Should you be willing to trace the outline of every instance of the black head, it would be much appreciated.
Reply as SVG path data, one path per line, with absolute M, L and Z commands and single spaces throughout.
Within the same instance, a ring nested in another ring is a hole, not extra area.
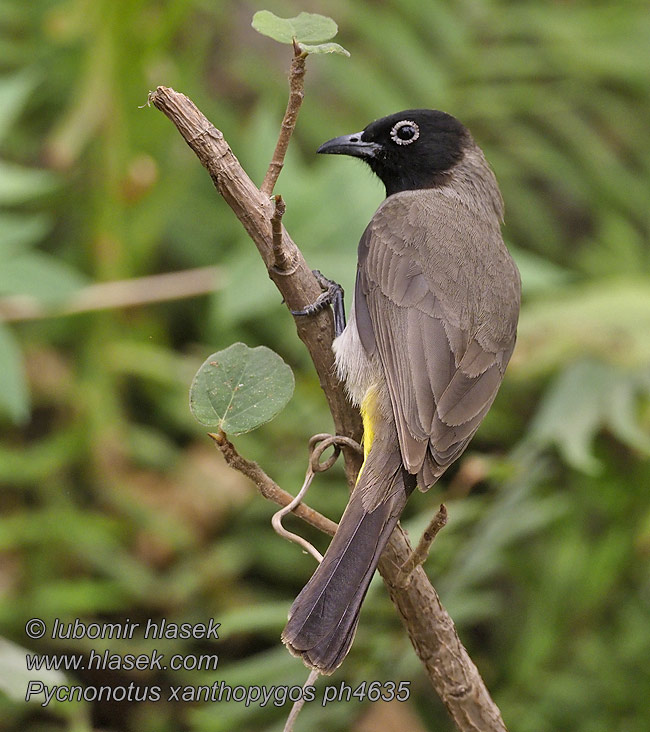
M 372 122 L 362 132 L 335 138 L 321 145 L 317 153 L 344 154 L 363 159 L 384 183 L 387 195 L 402 191 L 434 187 L 444 183 L 450 170 L 460 161 L 471 138 L 467 129 L 455 118 L 441 111 L 420 109 L 403 111 Z

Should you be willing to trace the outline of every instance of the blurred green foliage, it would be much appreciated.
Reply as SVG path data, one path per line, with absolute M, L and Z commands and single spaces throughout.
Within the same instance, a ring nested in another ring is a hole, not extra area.
M 296 395 L 275 421 L 235 441 L 242 454 L 258 461 L 287 490 L 301 484 L 308 436 L 332 427 L 315 376 L 288 316 L 246 236 L 168 120 L 145 104 L 148 90 L 161 83 L 187 93 L 221 130 L 255 181 L 261 182 L 284 108 L 289 51 L 251 30 L 252 13 L 265 7 L 285 18 L 303 10 L 331 14 L 350 57 L 308 58 L 306 99 L 278 190 L 288 204 L 285 222 L 311 263 L 351 291 L 358 238 L 382 196 L 381 187 L 357 161 L 315 159 L 318 144 L 404 107 L 437 107 L 468 124 L 497 173 L 507 206 L 505 235 L 521 267 L 525 294 L 518 346 L 499 397 L 466 455 L 433 494 L 413 497 L 404 524 L 416 537 L 444 494 L 451 522 L 437 540 L 426 568 L 511 728 L 520 732 L 644 732 L 649 728 L 650 648 L 650 279 L 649 214 L 650 18 L 645 2 L 593 2 L 361 0 L 242 2 L 222 0 L 5 0 L 0 9 L 0 306 L 27 294 L 53 306 L 85 284 L 217 264 L 216 292 L 211 296 L 88 314 L 0 323 L 2 441 L 0 445 L 0 635 L 33 652 L 81 653 L 103 648 L 100 642 L 25 638 L 28 618 L 201 621 L 214 616 L 222 624 L 219 642 L 165 641 L 164 653 L 219 653 L 219 671 L 68 673 L 68 682 L 88 684 L 303 684 L 307 671 L 280 646 L 279 635 L 291 601 L 313 569 L 313 561 L 275 536 L 268 523 L 274 508 L 224 465 L 187 408 L 187 388 L 206 355 L 239 340 L 276 349 L 296 372 Z M 411 680 L 411 700 L 397 709 L 361 704 L 306 705 L 298 725 L 302 730 L 385 728 L 392 714 L 399 729 L 450 730 L 452 726 L 424 676 L 379 579 L 370 588 L 353 651 L 331 681 Z M 46 709 L 0 692 L 0 723 L 8 730 L 204 732 L 281 729 L 289 707 L 186 703 L 52 704 Z M 318 480 L 309 502 L 335 518 L 346 500 L 340 466 Z M 0 676 L 20 682 L 26 675 L 19 648 L 0 647 Z M 154 641 L 108 641 L 112 652 L 148 652 Z M 300 527 L 320 547 L 325 541 Z

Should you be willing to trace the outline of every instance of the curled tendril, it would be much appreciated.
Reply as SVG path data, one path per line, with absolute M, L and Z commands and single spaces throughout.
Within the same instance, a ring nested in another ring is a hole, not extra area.
M 313 545 L 302 537 L 285 529 L 282 523 L 282 518 L 292 511 L 300 504 L 310 487 L 315 474 L 326 471 L 333 466 L 340 454 L 343 447 L 362 453 L 362 448 L 356 441 L 344 436 L 332 435 L 325 433 L 320 433 L 311 437 L 309 441 L 309 462 L 302 487 L 293 500 L 274 514 L 271 521 L 274 530 L 282 537 L 297 544 L 310 554 L 320 563 L 323 557 Z M 321 462 L 322 455 L 329 447 L 333 447 L 333 454 Z

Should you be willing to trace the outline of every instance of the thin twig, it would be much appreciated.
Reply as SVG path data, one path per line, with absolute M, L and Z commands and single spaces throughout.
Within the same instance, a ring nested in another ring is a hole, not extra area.
M 221 286 L 221 270 L 217 267 L 204 267 L 174 272 L 109 282 L 93 283 L 77 291 L 66 301 L 55 306 L 47 306 L 34 297 L 19 295 L 6 296 L 0 300 L 0 321 L 18 321 L 63 316 L 101 310 L 138 306 L 198 296 L 211 293 Z
M 280 273 L 289 274 L 292 270 L 294 264 L 290 248 L 285 245 L 282 230 L 282 218 L 286 210 L 286 206 L 280 194 L 274 195 L 274 211 L 271 219 L 272 235 L 273 257 L 273 269 Z
M 398 575 L 395 580 L 395 584 L 400 587 L 405 588 L 410 581 L 415 567 L 421 565 L 426 559 L 432 544 L 440 530 L 446 525 L 448 516 L 446 506 L 442 503 L 438 511 L 425 530 L 416 548 L 402 566 Z
M 298 115 L 304 96 L 304 77 L 306 69 L 305 60 L 307 55 L 294 40 L 293 48 L 294 54 L 291 64 L 289 76 L 290 93 L 278 140 L 268 169 L 260 189 L 265 194 L 270 196 L 273 192 L 276 183 L 284 164 L 284 160 L 289 143 L 295 127 Z
M 293 732 L 295 722 L 305 702 L 305 691 L 308 686 L 313 686 L 316 682 L 320 674 L 318 670 L 314 669 L 310 673 L 303 687 L 303 693 L 299 699 L 294 704 L 288 717 L 284 727 L 283 732 Z
M 294 501 L 294 497 L 276 484 L 262 469 L 258 464 L 243 457 L 239 454 L 222 431 L 218 433 L 208 433 L 224 457 L 229 466 L 246 476 L 256 485 L 263 497 L 281 506 L 286 506 Z M 316 528 L 332 536 L 336 533 L 337 524 L 302 502 L 293 509 L 294 514 Z

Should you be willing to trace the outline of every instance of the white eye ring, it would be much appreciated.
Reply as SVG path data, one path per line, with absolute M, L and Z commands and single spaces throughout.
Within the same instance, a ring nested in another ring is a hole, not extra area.
M 393 141 L 394 142 L 399 145 L 407 145 L 416 141 L 419 137 L 419 128 L 417 124 L 410 120 L 402 120 L 394 125 L 390 132 L 390 136 Z M 411 126 L 414 130 L 414 135 L 408 139 L 403 139 L 398 136 L 399 130 L 406 126 Z

